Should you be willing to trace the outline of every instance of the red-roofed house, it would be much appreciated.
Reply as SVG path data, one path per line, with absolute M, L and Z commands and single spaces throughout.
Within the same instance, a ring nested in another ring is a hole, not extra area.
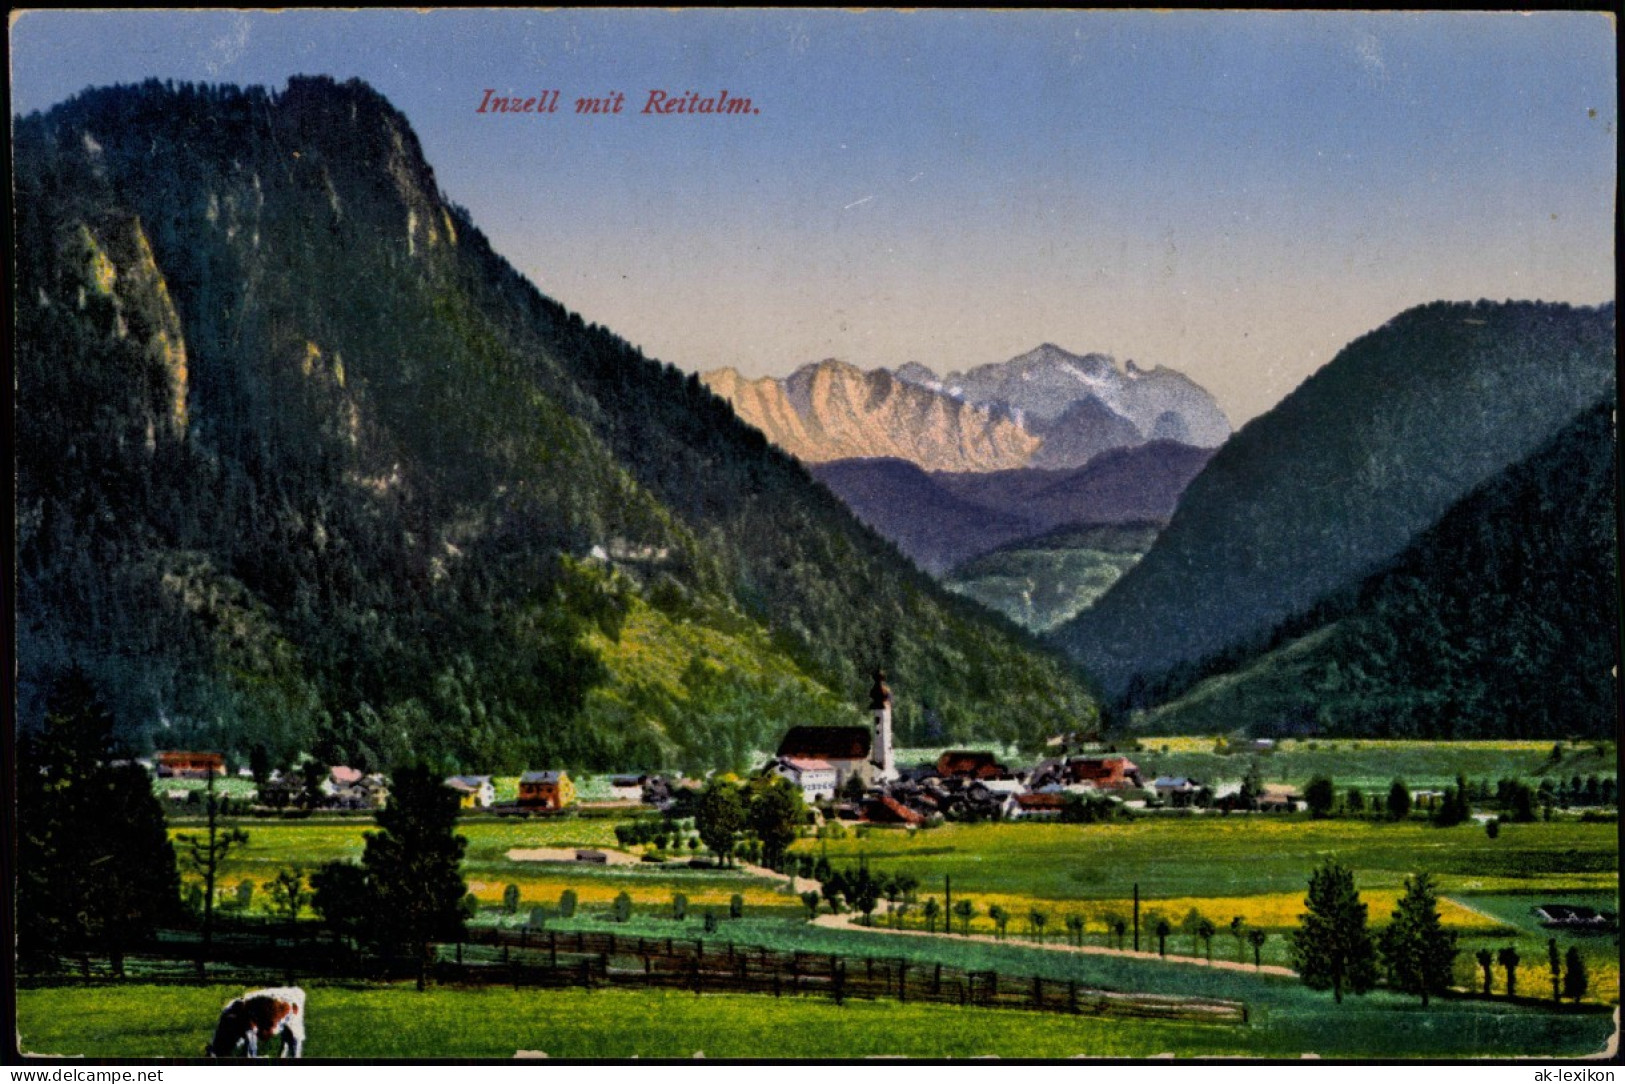
M 226 776 L 226 766 L 223 754 L 210 752 L 164 751 L 157 754 L 156 775 L 162 778 L 183 778 L 204 779 L 211 775 Z
M 936 764 L 936 772 L 939 778 L 996 779 L 1007 779 L 1010 774 L 1006 768 L 997 762 L 995 754 L 983 751 L 949 750 L 940 756 Z
M 1074 758 L 1065 764 L 1065 772 L 1071 782 L 1090 784 L 1100 789 L 1111 790 L 1137 788 L 1143 786 L 1137 765 L 1122 756 Z
M 865 800 L 862 805 L 862 815 L 864 820 L 879 824 L 900 824 L 914 826 L 922 825 L 925 820 L 924 816 L 910 809 L 887 794 Z

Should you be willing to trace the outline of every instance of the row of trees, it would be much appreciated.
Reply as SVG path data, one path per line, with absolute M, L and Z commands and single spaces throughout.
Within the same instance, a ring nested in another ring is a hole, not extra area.
M 1406 878 L 1405 889 L 1387 925 L 1375 934 L 1367 927 L 1367 905 L 1360 900 L 1351 870 L 1333 859 L 1313 872 L 1299 929 L 1291 935 L 1291 959 L 1303 982 L 1313 989 L 1330 989 L 1339 1003 L 1344 993 L 1365 994 L 1382 979 L 1395 989 L 1419 996 L 1424 1007 L 1432 995 L 1447 991 L 1453 985 L 1455 960 L 1458 954 L 1456 934 L 1444 928 L 1438 910 L 1437 890 L 1430 873 Z M 1553 1002 L 1565 996 L 1577 1001 L 1585 995 L 1589 982 L 1583 958 L 1574 946 L 1561 958 L 1555 937 L 1547 942 Z M 1515 947 L 1506 945 L 1493 956 L 1488 948 L 1477 950 L 1474 959 L 1484 974 L 1483 993 L 1490 994 L 1492 963 L 1498 963 L 1505 971 L 1508 998 L 1516 995 L 1516 972 L 1521 961 Z

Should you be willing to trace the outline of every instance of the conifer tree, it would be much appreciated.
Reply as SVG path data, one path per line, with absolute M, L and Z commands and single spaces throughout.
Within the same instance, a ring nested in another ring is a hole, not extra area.
M 1431 994 L 1447 989 L 1451 984 L 1453 972 L 1452 965 L 1457 952 L 1455 932 L 1444 929 L 1438 911 L 1436 890 L 1430 874 L 1424 873 L 1406 879 L 1405 891 L 1393 913 L 1393 921 L 1382 931 L 1381 948 L 1390 982 L 1403 991 L 1419 995 L 1423 1006 L 1427 1006 Z
M 464 933 L 463 897 L 468 893 L 460 868 L 467 839 L 455 833 L 459 810 L 458 794 L 442 785 L 440 776 L 425 766 L 413 766 L 398 772 L 394 778 L 388 805 L 376 815 L 380 831 L 367 833 L 362 864 L 377 901 L 377 934 L 379 942 L 411 948 L 417 961 L 417 989 L 425 989 L 434 940 L 460 938 Z
M 1301 916 L 1299 929 L 1291 934 L 1292 961 L 1303 982 L 1313 989 L 1332 989 L 1336 1002 L 1341 1002 L 1344 990 L 1361 995 L 1373 987 L 1377 977 L 1375 945 L 1367 926 L 1367 906 L 1360 900 L 1351 870 L 1332 859 L 1313 872 L 1309 883 L 1305 913 Z

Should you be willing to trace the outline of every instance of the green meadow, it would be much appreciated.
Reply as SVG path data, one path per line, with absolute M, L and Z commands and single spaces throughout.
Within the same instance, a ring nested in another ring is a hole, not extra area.
M 1243 1056 L 1271 1058 L 1323 1057 L 1448 1058 L 1522 1055 L 1572 1058 L 1600 1052 L 1613 1025 L 1609 1016 L 1595 1011 L 1554 1013 L 1489 1004 L 1438 1002 L 1427 1012 L 1383 994 L 1350 1000 L 1341 1006 L 1282 982 L 1277 997 L 1260 996 L 1248 1026 L 1089 1018 L 890 1002 L 850 1002 L 840 1007 L 824 999 L 692 994 L 671 991 L 573 990 L 557 991 L 435 987 L 419 994 L 409 984 L 363 987 L 307 983 L 309 1020 L 307 1056 L 314 1058 L 510 1058 L 524 1050 L 553 1058 L 808 1059 L 896 1056 L 931 1058 L 1121 1058 Z M 222 1003 L 241 991 L 235 986 L 134 986 L 19 990 L 18 1031 L 24 1053 L 126 1059 L 188 1057 L 198 1055 Z

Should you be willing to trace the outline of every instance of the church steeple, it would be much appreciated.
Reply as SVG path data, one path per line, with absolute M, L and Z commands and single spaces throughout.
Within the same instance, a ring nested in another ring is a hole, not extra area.
M 891 693 L 885 682 L 885 673 L 878 669 L 873 672 L 874 683 L 869 694 L 874 734 L 871 750 L 871 761 L 874 766 L 877 781 L 896 779 L 896 773 L 892 742 Z

